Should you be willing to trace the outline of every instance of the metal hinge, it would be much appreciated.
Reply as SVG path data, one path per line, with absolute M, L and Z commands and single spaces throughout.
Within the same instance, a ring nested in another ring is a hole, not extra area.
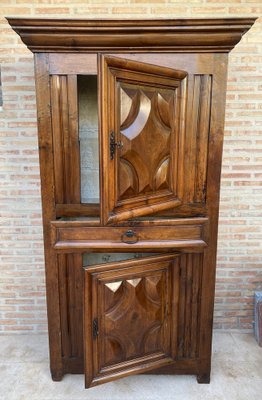
M 93 338 L 96 338 L 97 337 L 99 332 L 98 327 L 98 320 L 97 318 L 93 320 Z
M 123 143 L 121 141 L 115 142 L 115 134 L 113 130 L 110 135 L 110 159 L 113 160 L 114 158 L 115 151 L 116 147 L 120 149 L 123 147 Z

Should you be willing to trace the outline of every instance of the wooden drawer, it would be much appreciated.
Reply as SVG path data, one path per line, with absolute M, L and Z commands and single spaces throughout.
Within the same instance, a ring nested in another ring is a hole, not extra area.
M 87 226 L 81 221 L 74 222 L 58 221 L 52 222 L 52 240 L 54 248 L 60 252 L 85 251 L 103 251 L 107 250 L 120 251 L 129 251 L 140 250 L 147 251 L 182 250 L 186 251 L 191 250 L 199 251 L 207 245 L 205 238 L 204 229 L 207 219 L 201 218 L 197 219 L 196 218 L 188 220 L 173 220 L 172 222 L 166 221 L 166 225 L 158 225 L 146 223 L 130 226 L 105 227 L 97 226 Z

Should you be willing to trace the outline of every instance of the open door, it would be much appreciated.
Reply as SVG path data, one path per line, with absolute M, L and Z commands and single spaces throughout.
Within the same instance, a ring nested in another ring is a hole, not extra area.
M 101 216 L 103 224 L 112 223 L 136 217 L 143 216 L 169 209 L 180 205 L 183 192 L 184 125 L 185 117 L 186 85 L 187 72 L 149 64 L 109 56 L 99 55 L 99 80 L 100 102 L 101 106 L 100 117 L 101 201 Z
M 84 317 L 85 373 L 86 388 L 93 386 L 132 374 L 140 373 L 173 363 L 176 357 L 177 344 L 179 282 L 179 268 L 176 254 L 169 254 L 115 262 L 86 267 L 84 270 L 85 280 Z

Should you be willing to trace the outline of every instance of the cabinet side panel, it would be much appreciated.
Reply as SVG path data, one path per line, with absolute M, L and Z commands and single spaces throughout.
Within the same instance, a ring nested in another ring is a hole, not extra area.
M 203 254 L 185 254 L 180 257 L 180 289 L 179 312 L 178 346 L 178 359 L 193 359 L 198 357 L 199 353 L 199 339 L 200 317 L 200 301 Z
M 202 286 L 201 299 L 200 347 L 200 360 L 198 381 L 208 383 L 210 378 L 211 355 L 214 301 L 215 285 L 216 258 L 219 203 L 220 182 L 223 144 L 224 122 L 226 92 L 227 72 L 227 54 L 221 54 L 221 55 L 215 54 L 215 65 L 213 77 L 213 86 L 211 102 L 210 129 L 210 137 L 208 147 L 207 191 L 206 196 L 206 200 L 208 211 L 209 223 L 204 230 L 204 236 L 209 245 L 204 253 Z
M 50 220 L 55 219 L 55 206 L 53 153 L 52 130 L 50 108 L 50 92 L 48 68 L 48 54 L 36 54 L 35 59 L 36 93 L 37 99 L 38 134 L 41 181 L 44 242 L 46 277 L 47 305 L 49 334 L 50 356 L 50 367 L 53 380 L 61 380 L 63 373 L 62 359 L 61 338 L 60 315 L 59 292 L 58 272 L 57 257 L 51 245 L 51 233 Z

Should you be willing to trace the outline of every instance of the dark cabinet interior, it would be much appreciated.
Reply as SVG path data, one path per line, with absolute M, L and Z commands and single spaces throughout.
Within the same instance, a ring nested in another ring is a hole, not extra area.
M 83 21 L 12 19 L 8 21 L 35 55 L 39 145 L 41 175 L 51 373 L 54 380 L 61 380 L 65 373 L 85 373 L 86 388 L 135 373 L 177 374 L 196 374 L 199 383 L 209 383 L 210 376 L 219 194 L 226 86 L 227 54 L 252 24 L 254 19 L 209 20 Z

